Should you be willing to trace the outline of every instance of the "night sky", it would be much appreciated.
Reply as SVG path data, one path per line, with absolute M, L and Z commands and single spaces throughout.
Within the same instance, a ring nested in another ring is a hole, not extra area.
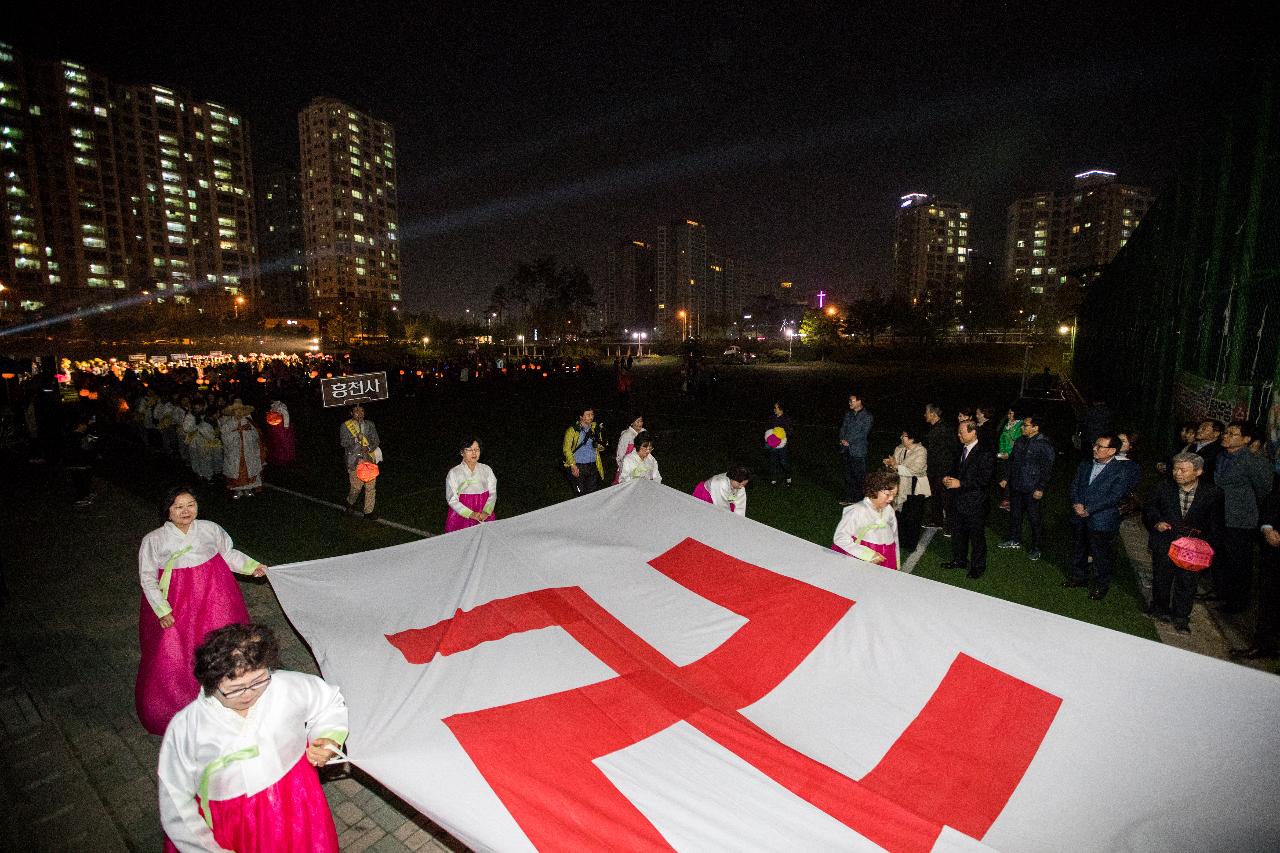
M 305 6 L 216 4 L 188 14 L 178 2 L 122 15 L 122 4 L 31 3 L 26 19 L 0 24 L 0 38 L 38 56 L 76 60 L 118 81 L 176 86 L 237 111 L 250 121 L 256 170 L 297 166 L 296 112 L 315 95 L 335 96 L 392 123 L 397 132 L 404 300 L 410 310 L 479 311 L 518 261 L 553 252 L 603 281 L 607 247 L 618 239 L 654 239 L 659 223 L 688 216 L 707 224 L 713 250 L 754 266 L 763 277 L 847 296 L 889 283 L 893 218 L 899 196 L 914 190 L 933 193 L 974 207 L 974 250 L 1001 257 L 1007 203 L 1022 193 L 1059 187 L 1084 168 L 1110 168 L 1123 180 L 1157 187 L 1232 101 L 1238 69 L 1258 58 L 1268 27 L 1246 13 L 1222 10 L 1175 17 L 1171 3 L 1117 12 L 1122 3 L 903 3 L 841 3 L 839 16 L 796 18 L 797 4 L 586 4 L 570 13 L 455 4 Z

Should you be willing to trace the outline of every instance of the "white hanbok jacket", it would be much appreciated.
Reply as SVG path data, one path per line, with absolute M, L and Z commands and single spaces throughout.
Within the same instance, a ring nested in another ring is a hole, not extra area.
M 878 511 L 872 506 L 870 497 L 845 508 L 833 536 L 834 544 L 850 555 L 870 562 L 877 552 L 861 543 L 889 544 L 898 542 L 897 518 L 892 506 L 888 506 L 882 511 Z
M 635 479 L 645 479 L 661 483 L 661 477 L 656 459 L 651 451 L 646 458 L 642 458 L 634 450 L 624 456 L 621 465 L 620 483 Z
M 618 469 L 621 470 L 625 456 L 632 450 L 632 444 L 638 433 L 633 427 L 629 426 L 621 432 L 615 451 L 615 461 Z
M 482 511 L 491 515 L 496 504 L 497 479 L 489 465 L 477 462 L 475 470 L 471 471 L 465 463 L 460 463 L 448 472 L 445 483 L 446 501 L 449 507 L 464 518 L 471 518 L 472 512 L 459 499 L 460 494 L 480 494 L 487 491 L 489 496 Z
M 158 768 L 159 811 L 164 832 L 180 851 L 222 851 L 200 812 L 195 798 L 206 784 L 208 799 L 221 800 L 259 793 L 279 781 L 299 762 L 309 742 L 326 737 L 342 745 L 347 737 L 348 712 L 339 689 L 312 675 L 279 669 L 245 717 L 222 705 L 216 697 L 203 694 L 176 714 L 168 726 L 160 748 Z
M 747 501 L 747 491 L 745 487 L 734 491 L 726 472 L 714 476 L 703 482 L 711 497 L 713 505 L 726 510 L 745 517 Z
M 251 574 L 261 563 L 234 549 L 230 536 L 216 523 L 201 519 L 195 519 L 185 535 L 171 521 L 145 535 L 139 550 L 139 573 L 142 592 L 158 618 L 167 615 L 173 611 L 161 590 L 157 572 L 169 568 L 176 571 L 201 565 L 219 553 L 234 573 Z

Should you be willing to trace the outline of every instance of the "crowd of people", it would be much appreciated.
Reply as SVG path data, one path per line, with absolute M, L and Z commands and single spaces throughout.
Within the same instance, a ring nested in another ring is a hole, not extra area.
M 1257 606 L 1253 643 L 1231 652 L 1240 659 L 1275 657 L 1280 631 L 1280 468 L 1274 464 L 1275 440 L 1247 421 L 1183 423 L 1179 449 L 1145 470 L 1137 457 L 1137 433 L 1113 429 L 1104 407 L 1090 406 L 1082 420 L 1077 447 L 1055 447 L 1042 414 L 982 405 L 958 410 L 953 423 L 936 403 L 924 406 L 923 424 L 902 426 L 895 449 L 873 466 L 867 460 L 875 418 L 860 393 L 852 393 L 837 434 L 842 514 L 832 534 L 831 549 L 888 569 L 902 569 L 930 528 L 951 540 L 946 568 L 979 580 L 987 570 L 986 526 L 993 506 L 1009 513 L 998 548 L 1036 563 L 1047 546 L 1044 511 L 1055 472 L 1065 459 L 1072 468 L 1063 502 L 1071 528 L 1070 561 L 1062 587 L 1086 589 L 1093 601 L 1105 598 L 1115 579 L 1115 542 L 1124 517 L 1139 517 L 1148 531 L 1153 571 L 1147 614 L 1186 634 L 1197 598 L 1235 615 Z M 149 732 L 163 736 L 159 766 L 161 819 L 171 845 L 192 849 L 336 849 L 336 834 L 313 768 L 342 755 L 347 717 L 340 691 L 317 678 L 278 670 L 278 647 L 268 628 L 252 625 L 234 574 L 269 577 L 269 568 L 237 549 L 222 527 L 200 517 L 195 490 L 183 485 L 164 495 L 161 526 L 144 537 L 138 556 L 140 660 L 135 695 L 138 718 Z M 227 363 L 161 372 L 112 371 L 79 381 L 74 406 L 62 406 L 58 386 L 32 382 L 29 392 L 34 459 L 63 459 L 72 475 L 105 421 L 132 428 L 139 444 L 189 467 L 193 482 L 220 483 L 236 499 L 260 492 L 264 466 L 288 466 L 296 460 L 297 443 L 286 398 L 308 389 L 325 365 L 297 359 Z M 572 496 L 639 479 L 663 482 L 644 414 L 633 409 L 616 439 L 601 427 L 591 406 L 582 406 L 561 436 L 560 462 Z M 457 443 L 459 462 L 444 474 L 444 530 L 450 533 L 496 519 L 497 475 L 482 459 L 481 438 L 468 434 Z M 354 405 L 336 435 L 347 473 L 347 511 L 376 519 L 376 484 L 385 456 L 378 431 L 362 405 Z M 766 420 L 762 450 L 773 486 L 792 486 L 794 423 L 779 400 Z M 696 483 L 692 496 L 738 517 L 746 517 L 751 469 L 737 463 Z M 69 410 L 71 424 L 54 424 L 71 443 L 50 440 L 49 418 L 60 418 Z M 618 389 L 629 403 L 633 379 Z M 504 364 L 460 381 L 512 368 Z

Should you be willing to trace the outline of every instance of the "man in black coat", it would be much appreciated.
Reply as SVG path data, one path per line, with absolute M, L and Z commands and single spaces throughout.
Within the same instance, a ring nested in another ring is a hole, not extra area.
M 1273 491 L 1264 503 L 1260 518 L 1260 529 L 1262 534 L 1257 619 L 1253 644 L 1247 647 L 1230 649 L 1229 653 L 1232 658 L 1250 660 L 1276 657 L 1280 649 L 1280 491 Z
M 1223 517 L 1223 493 L 1216 485 L 1203 479 L 1204 460 L 1195 453 L 1181 452 L 1172 458 L 1172 480 L 1161 480 L 1144 509 L 1144 520 L 1149 532 L 1149 546 L 1152 558 L 1152 600 L 1146 610 L 1147 614 L 1162 621 L 1172 621 L 1176 630 L 1185 634 L 1190 634 L 1189 621 L 1199 574 L 1173 565 L 1168 555 L 1169 547 L 1176 539 L 1186 536 L 1203 539 L 1216 549 L 1220 547 Z
M 962 447 L 949 476 L 943 478 L 943 486 L 952 496 L 950 507 L 953 518 L 952 560 L 943 564 L 944 568 L 968 568 L 968 578 L 980 578 L 986 569 L 985 519 L 988 506 L 988 491 L 994 475 L 995 458 L 992 450 L 980 444 L 976 422 L 963 420 L 957 426 L 957 436 Z
M 937 528 L 945 525 L 946 507 L 952 493 L 943 487 L 942 480 L 952 469 L 959 446 L 954 433 L 943 420 L 941 407 L 931 403 L 925 407 L 925 419 L 929 426 L 924 442 L 927 453 L 927 475 L 931 489 L 926 525 Z
M 1207 482 L 1215 482 L 1214 477 L 1216 459 L 1222 448 L 1219 442 L 1225 429 L 1225 424 L 1218 420 L 1206 419 L 1200 423 L 1197 429 L 1195 445 L 1192 451 L 1204 459 L 1204 470 L 1203 479 Z
M 1031 536 L 1027 551 L 1028 558 L 1033 561 L 1040 560 L 1043 535 L 1041 503 L 1048 486 L 1056 456 L 1054 445 L 1042 433 L 1043 418 L 1037 414 L 1023 419 L 1022 436 L 1015 442 L 1010 453 L 1007 480 L 1000 481 L 1001 488 L 1008 487 L 1010 502 L 1010 524 L 1008 538 L 996 547 L 1004 549 L 1017 549 L 1022 547 L 1022 520 L 1024 513 L 1030 521 Z

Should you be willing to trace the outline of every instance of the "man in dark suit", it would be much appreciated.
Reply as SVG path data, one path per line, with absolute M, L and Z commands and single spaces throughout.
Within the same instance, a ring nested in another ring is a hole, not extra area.
M 1248 660 L 1274 658 L 1280 650 L 1280 491 L 1273 491 L 1266 501 L 1261 511 L 1260 528 L 1262 534 L 1257 618 L 1253 644 L 1246 647 L 1233 648 L 1228 652 L 1232 658 Z
M 1195 445 L 1191 451 L 1204 458 L 1205 468 L 1202 479 L 1207 482 L 1214 482 L 1215 466 L 1217 456 L 1221 450 L 1220 439 L 1225 429 L 1225 425 L 1220 420 L 1207 419 L 1200 422 L 1195 437 Z
M 1000 482 L 1001 488 L 1008 487 L 1010 500 L 1010 521 L 1008 538 L 996 547 L 1004 549 L 1017 549 L 1022 547 L 1022 521 L 1024 513 L 1030 520 L 1031 536 L 1027 553 L 1030 560 L 1040 560 L 1043 531 L 1040 503 L 1046 493 L 1056 457 L 1055 447 L 1042 433 L 1043 419 L 1039 414 L 1024 418 L 1021 437 L 1016 440 L 1009 456 L 1007 479 Z
M 1093 582 L 1089 597 L 1095 601 L 1106 597 L 1113 575 L 1113 544 L 1119 529 L 1121 518 L 1119 504 L 1136 486 L 1139 475 L 1138 465 L 1131 461 L 1114 459 L 1120 447 L 1118 437 L 1111 433 L 1101 433 L 1092 444 L 1092 459 L 1080 463 L 1070 488 L 1070 500 L 1074 514 L 1072 520 L 1075 537 L 1075 547 L 1069 578 L 1061 584 L 1065 587 L 1084 587 L 1089 585 L 1089 556 L 1093 558 Z
M 1168 555 L 1169 547 L 1176 539 L 1187 536 L 1203 539 L 1216 549 L 1220 547 L 1223 504 L 1222 491 L 1212 483 L 1203 481 L 1204 460 L 1194 453 L 1182 452 L 1172 458 L 1172 480 L 1162 480 L 1145 507 L 1144 520 L 1149 531 L 1149 546 L 1152 557 L 1152 600 L 1145 612 L 1160 621 L 1171 621 L 1179 633 L 1190 634 L 1189 618 L 1193 604 L 1198 574 L 1173 565 Z
M 1238 614 L 1247 610 L 1253 587 L 1253 551 L 1259 532 L 1259 507 L 1271 490 L 1273 474 L 1265 459 L 1249 451 L 1248 447 L 1257 432 L 1253 425 L 1243 421 L 1233 421 L 1222 433 L 1215 465 L 1215 484 L 1222 489 L 1224 496 L 1224 527 L 1221 549 L 1214 562 L 1212 576 L 1215 594 L 1222 600 L 1223 613 Z
M 942 485 L 942 480 L 952 470 L 959 447 L 954 430 L 948 427 L 942 417 L 942 410 L 938 405 L 931 403 L 925 407 L 925 419 L 929 426 L 925 439 L 927 454 L 927 472 L 931 493 L 929 500 L 927 526 L 938 528 L 943 526 L 950 512 L 948 504 L 952 493 Z
M 957 436 L 962 447 L 949 476 L 943 478 L 943 485 L 951 495 L 950 509 L 954 519 L 952 547 L 952 560 L 943 564 L 944 568 L 969 568 L 968 577 L 975 579 L 981 577 L 986 569 L 985 519 L 988 505 L 988 492 L 994 473 L 995 459 L 993 450 L 979 443 L 978 427 L 975 422 L 966 420 L 958 423 Z

